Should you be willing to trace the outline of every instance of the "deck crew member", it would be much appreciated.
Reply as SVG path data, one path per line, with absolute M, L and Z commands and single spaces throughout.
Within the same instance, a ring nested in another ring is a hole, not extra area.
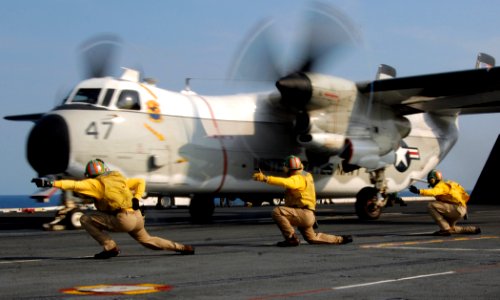
M 287 177 L 266 176 L 261 172 L 253 174 L 253 180 L 260 181 L 272 185 L 279 186 L 285 188 L 285 202 L 284 206 L 275 207 L 272 213 L 272 217 L 286 240 L 277 243 L 277 246 L 282 247 L 298 246 L 301 242 L 295 233 L 295 225 L 309 244 L 344 244 L 352 242 L 352 237 L 348 235 L 339 236 L 322 233 L 316 233 L 313 227 L 316 222 L 315 216 L 316 202 L 316 196 L 314 182 L 312 175 L 304 170 L 300 159 L 295 156 L 290 156 L 285 159 L 283 171 L 287 173 Z

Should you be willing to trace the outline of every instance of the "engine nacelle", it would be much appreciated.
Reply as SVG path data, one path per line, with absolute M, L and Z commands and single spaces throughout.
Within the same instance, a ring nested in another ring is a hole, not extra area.
M 324 153 L 330 155 L 335 155 L 339 153 L 342 149 L 345 143 L 345 136 L 331 133 L 310 133 L 308 134 L 303 134 L 298 136 L 297 141 L 303 146 L 307 149 L 311 150 L 315 152 L 319 152 Z
M 302 73 L 294 73 L 280 79 L 276 85 L 281 94 L 281 103 L 288 108 L 301 112 L 306 111 L 310 117 L 311 125 L 318 128 L 317 132 L 335 133 L 333 134 L 345 135 L 357 96 L 358 90 L 354 82 L 337 77 L 313 73 Z
M 341 109 L 345 112 L 351 112 L 357 93 L 357 89 L 356 84 L 352 81 L 337 77 L 313 73 L 308 73 L 307 76 L 310 80 L 312 89 L 311 98 L 306 107 L 310 110 L 325 108 L 337 107 L 337 109 Z
M 389 164 L 393 164 L 395 160 L 395 154 L 393 150 L 381 156 L 380 153 L 380 148 L 373 140 L 369 139 L 353 139 L 355 140 L 347 139 L 347 146 L 345 150 L 341 155 L 345 160 L 348 164 L 359 166 L 368 170 L 374 170 L 382 168 Z

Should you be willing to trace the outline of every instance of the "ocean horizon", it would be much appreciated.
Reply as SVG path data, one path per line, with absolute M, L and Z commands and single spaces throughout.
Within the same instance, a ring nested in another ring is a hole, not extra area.
M 59 206 L 61 205 L 61 196 L 59 192 L 49 198 L 47 202 L 41 202 L 34 199 L 30 197 L 32 195 L 0 195 L 0 209 L 6 210 L 4 209 L 29 208 L 39 208 Z M 414 195 L 407 191 L 403 191 L 399 193 L 399 197 L 410 197 Z M 469 194 L 472 192 L 468 190 Z
M 0 209 L 4 209 L 27 208 L 38 208 L 58 206 L 61 205 L 60 193 L 56 193 L 56 194 L 49 198 L 47 202 L 40 202 L 30 197 L 32 195 L 0 195 Z

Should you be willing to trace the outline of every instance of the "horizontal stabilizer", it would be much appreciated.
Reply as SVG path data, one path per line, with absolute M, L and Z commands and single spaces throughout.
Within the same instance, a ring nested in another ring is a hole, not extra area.
M 37 113 L 33 114 L 17 115 L 15 115 L 5 116 L 4 119 L 12 121 L 31 121 L 35 122 L 39 120 L 44 114 L 45 113 Z
M 474 204 L 495 204 L 499 206 L 500 202 L 498 199 L 498 191 L 497 187 L 498 183 L 498 172 L 500 169 L 500 135 L 499 135 L 486 162 L 473 190 L 471 196 L 469 203 Z

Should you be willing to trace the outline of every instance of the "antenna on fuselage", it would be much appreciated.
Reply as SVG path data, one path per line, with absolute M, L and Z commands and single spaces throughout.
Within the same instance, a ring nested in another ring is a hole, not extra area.
M 155 78 L 147 77 L 149 78 L 144 78 L 144 82 L 150 85 L 154 85 L 158 82 L 157 81 Z
M 122 68 L 124 71 L 120 78 L 122 80 L 134 82 L 139 82 L 140 80 L 140 72 L 136 70 L 122 67 Z
M 190 83 L 190 82 L 192 78 L 187 77 L 185 80 L 185 86 L 183 90 L 181 92 L 182 94 L 191 95 L 196 95 L 196 93 L 195 92 L 191 90 Z

